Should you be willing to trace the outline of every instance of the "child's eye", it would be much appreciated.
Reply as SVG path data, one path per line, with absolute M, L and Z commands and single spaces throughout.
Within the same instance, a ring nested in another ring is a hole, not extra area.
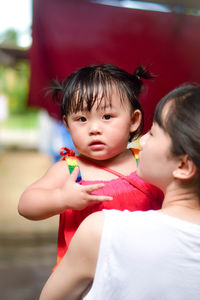
M 79 117 L 77 120 L 77 121 L 82 122 L 86 122 L 88 120 L 84 117 Z
M 111 115 L 107 114 L 103 116 L 103 119 L 107 120 L 111 119 Z

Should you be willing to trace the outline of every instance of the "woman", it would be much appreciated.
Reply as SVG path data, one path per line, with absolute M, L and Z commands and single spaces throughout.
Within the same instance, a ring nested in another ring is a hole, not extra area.
M 155 110 L 153 125 L 151 129 L 141 140 L 140 162 L 137 173 L 143 179 L 160 188 L 164 193 L 164 201 L 160 211 L 133 212 L 125 211 L 121 212 L 113 210 L 96 213 L 88 217 L 80 226 L 72 241 L 68 251 L 60 265 L 50 277 L 41 293 L 40 300 L 82 299 L 84 293 L 86 299 L 114 300 L 135 299 L 155 300 L 166 299 L 175 300 L 182 299 L 200 299 L 200 178 L 200 85 L 186 85 L 173 90 L 160 101 Z

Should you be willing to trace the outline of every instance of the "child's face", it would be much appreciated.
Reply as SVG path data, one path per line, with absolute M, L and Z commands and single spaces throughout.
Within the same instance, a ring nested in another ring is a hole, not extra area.
M 122 104 L 117 90 L 112 88 L 111 98 L 107 102 L 104 98 L 99 106 L 96 102 L 89 113 L 87 110 L 70 114 L 67 118 L 64 118 L 64 122 L 72 137 L 75 146 L 79 153 L 92 159 L 99 160 L 104 160 L 109 159 L 117 155 L 126 149 L 130 134 L 130 132 L 136 131 L 141 121 L 141 113 L 138 109 L 132 113 L 128 102 Z

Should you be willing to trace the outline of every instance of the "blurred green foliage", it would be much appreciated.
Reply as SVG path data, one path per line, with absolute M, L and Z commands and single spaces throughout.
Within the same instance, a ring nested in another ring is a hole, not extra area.
M 30 66 L 28 61 L 24 60 L 20 60 L 13 66 L 0 65 L 0 93 L 5 95 L 8 100 L 8 107 L 10 116 L 17 114 L 22 114 L 26 113 L 27 109 L 27 104 L 29 88 Z M 5 46 L 17 48 L 19 49 L 18 45 L 18 41 L 19 33 L 15 29 L 11 28 L 4 31 L 0 36 L 0 43 Z
M 24 130 L 30 129 L 34 129 L 38 127 L 38 112 L 37 110 L 29 109 L 31 110 L 27 110 L 26 113 L 22 114 L 14 114 L 4 121 L 2 125 L 2 128 L 13 129 L 11 130 L 20 129 L 26 129 Z
M 30 69 L 29 64 L 25 61 L 21 61 L 16 64 L 15 68 L 4 66 L 0 66 L 0 91 L 1 93 L 6 95 L 8 99 L 8 103 L 9 113 L 10 115 L 17 114 L 21 114 L 26 112 L 27 108 L 27 103 L 29 88 L 29 83 Z
M 37 127 L 38 115 L 38 110 L 33 108 L 28 107 L 29 80 L 30 76 L 30 68 L 29 61 L 25 60 L 19 60 L 17 63 L 11 66 L 2 64 L 0 66 L 0 94 L 6 96 L 8 103 L 8 118 L 1 123 L 1 128 L 16 129 L 28 129 Z M 15 29 L 11 28 L 0 34 L 0 45 L 10 48 L 19 49 L 18 43 L 19 33 Z
M 4 32 L 0 34 L 0 43 L 4 45 L 5 43 L 5 45 L 16 46 L 18 42 L 18 33 L 15 29 L 11 28 L 8 29 L 4 31 Z

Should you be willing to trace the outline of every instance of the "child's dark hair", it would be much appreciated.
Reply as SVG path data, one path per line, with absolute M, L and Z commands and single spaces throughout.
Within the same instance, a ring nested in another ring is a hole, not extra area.
M 172 140 L 172 148 L 171 150 L 174 155 L 182 155 L 187 154 L 195 164 L 199 171 L 199 180 L 200 178 L 200 85 L 195 84 L 191 85 L 183 85 L 175 89 L 162 98 L 156 107 L 154 115 L 154 120 L 163 130 L 169 134 Z M 170 106 L 165 119 L 163 121 L 162 115 L 163 109 L 168 101 Z M 199 186 L 199 196 L 200 194 L 200 184 Z
M 124 70 L 112 64 L 104 64 L 102 65 L 92 65 L 84 67 L 71 74 L 65 79 L 62 82 L 54 81 L 52 91 L 54 100 L 61 100 L 61 119 L 65 115 L 67 116 L 71 113 L 75 113 L 80 110 L 86 105 L 87 110 L 90 111 L 97 100 L 99 105 L 102 99 L 105 98 L 109 99 L 109 94 L 112 90 L 113 87 L 117 88 L 122 102 L 128 100 L 131 106 L 132 111 L 139 109 L 142 114 L 142 119 L 141 124 L 136 132 L 132 133 L 129 140 L 138 137 L 143 132 L 144 120 L 143 111 L 137 97 L 140 95 L 143 85 L 141 78 L 146 79 L 155 77 L 142 66 L 139 66 L 135 71 L 133 75 Z M 60 95 L 62 99 L 59 99 Z

